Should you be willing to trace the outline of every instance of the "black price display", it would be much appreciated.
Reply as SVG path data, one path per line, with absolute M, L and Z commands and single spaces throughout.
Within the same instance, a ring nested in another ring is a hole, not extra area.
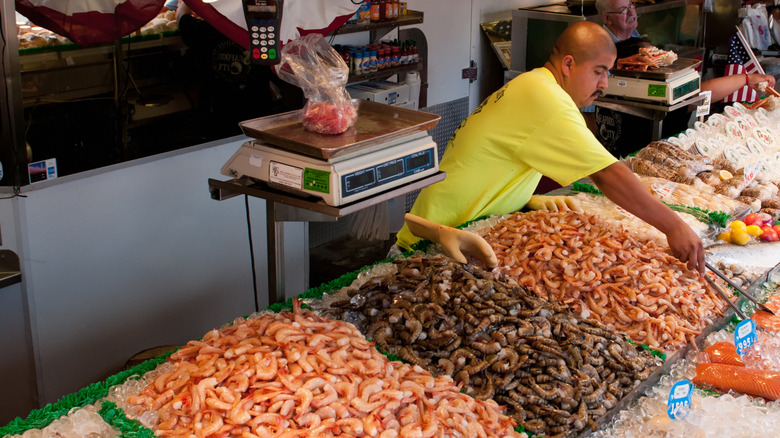
M 345 189 L 348 192 L 356 191 L 368 185 L 372 185 L 376 181 L 374 171 L 373 169 L 369 169 L 362 173 L 358 173 L 346 176 L 345 179 L 346 186 Z
M 391 162 L 386 163 L 377 167 L 378 179 L 380 182 L 399 175 L 403 174 L 404 170 L 404 164 L 403 159 L 399 159 Z
M 243 0 L 245 18 L 249 34 L 250 58 L 253 64 L 268 65 L 278 64 L 280 60 L 280 45 L 279 36 L 282 14 L 282 0 Z
M 407 170 L 412 171 L 419 169 L 429 167 L 431 163 L 431 158 L 430 151 L 422 151 L 419 155 L 411 156 L 407 158 Z

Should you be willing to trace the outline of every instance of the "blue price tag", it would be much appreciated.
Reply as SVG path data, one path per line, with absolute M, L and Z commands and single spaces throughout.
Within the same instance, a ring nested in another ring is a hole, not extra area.
M 755 323 L 751 318 L 747 318 L 739 323 L 736 327 L 734 334 L 734 341 L 737 351 L 740 356 L 745 355 L 752 345 L 755 343 L 756 339 Z
M 675 419 L 675 416 L 682 407 L 687 407 L 691 406 L 691 402 L 693 386 L 689 380 L 681 380 L 674 384 L 670 392 L 667 404 L 667 413 L 670 418 Z

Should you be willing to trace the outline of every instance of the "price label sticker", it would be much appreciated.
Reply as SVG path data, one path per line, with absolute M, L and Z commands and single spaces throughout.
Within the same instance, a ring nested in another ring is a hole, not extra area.
M 635 216 L 620 206 L 616 205 L 616 210 L 625 216 L 629 218 L 633 218 Z
M 759 163 L 754 163 L 754 164 L 746 166 L 745 167 L 744 179 L 745 183 L 746 186 L 750 184 L 755 178 L 758 172 L 759 167 Z
M 683 407 L 691 407 L 691 402 L 693 386 L 689 380 L 681 380 L 674 384 L 670 391 L 667 403 L 667 413 L 670 418 L 675 419 L 676 416 Z
M 699 92 L 699 96 L 704 96 L 704 100 L 702 104 L 697 106 L 696 111 L 696 117 L 704 117 L 710 113 L 711 95 L 711 91 L 704 91 L 700 93 Z
M 671 182 L 665 184 L 653 183 L 651 186 L 652 190 L 657 194 L 660 199 L 664 199 L 668 197 L 673 193 L 676 188 L 676 184 Z
M 751 318 L 747 318 L 739 323 L 736 328 L 734 334 L 734 341 L 738 354 L 741 356 L 745 355 L 750 348 L 755 343 L 756 337 L 755 324 Z

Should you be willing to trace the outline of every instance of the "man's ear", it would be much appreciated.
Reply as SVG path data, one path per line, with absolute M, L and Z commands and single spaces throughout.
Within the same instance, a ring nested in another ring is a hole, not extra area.
M 561 61 L 561 71 L 564 76 L 569 76 L 571 73 L 571 69 L 572 69 L 575 62 L 574 57 L 571 55 L 565 55 Z

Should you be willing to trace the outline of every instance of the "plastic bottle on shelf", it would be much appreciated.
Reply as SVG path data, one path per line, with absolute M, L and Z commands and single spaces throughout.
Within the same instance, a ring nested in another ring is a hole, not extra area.
M 377 64 L 377 53 L 375 50 L 371 50 L 370 52 L 369 50 L 369 71 L 372 72 L 377 72 L 378 69 Z
M 417 63 L 419 60 L 419 53 L 418 49 L 416 45 L 416 40 L 411 40 L 411 58 L 410 63 Z
M 391 49 L 392 54 L 391 59 L 391 67 L 397 67 L 400 65 L 401 59 L 401 54 L 400 47 L 396 45 L 394 45 Z
M 370 3 L 370 22 L 377 22 L 381 21 L 381 7 L 380 0 L 372 0 Z
M 370 52 L 366 50 L 362 50 L 362 59 L 361 70 L 362 74 L 367 74 L 371 72 Z
M 355 51 L 352 56 L 352 75 L 362 75 L 363 73 L 362 69 L 363 59 L 363 53 L 359 51 Z
M 406 65 L 410 63 L 411 59 L 411 55 L 409 47 L 408 41 L 406 41 L 402 43 L 401 50 L 401 55 L 399 65 Z
M 385 48 L 383 47 L 379 47 L 377 51 L 377 70 L 380 71 L 385 69 L 385 61 L 386 55 Z
M 350 71 L 352 71 L 351 55 L 349 50 L 345 49 L 341 52 L 341 54 L 342 58 L 347 66 L 349 67 Z
M 379 21 L 382 22 L 388 21 L 388 16 L 387 12 L 388 6 L 388 1 L 386 0 L 377 0 L 377 1 L 379 5 Z

